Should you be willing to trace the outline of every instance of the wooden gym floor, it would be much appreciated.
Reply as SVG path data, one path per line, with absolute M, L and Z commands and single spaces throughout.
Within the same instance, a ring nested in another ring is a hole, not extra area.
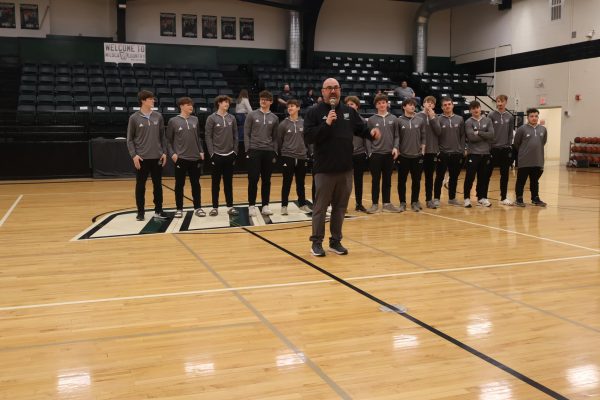
M 93 216 L 134 206 L 133 180 L 100 180 L 0 182 L 0 399 L 420 399 L 600 399 L 600 170 L 570 171 L 558 166 L 547 168 L 541 180 L 541 197 L 550 205 L 545 209 L 498 206 L 498 174 L 494 175 L 490 187 L 491 209 L 449 207 L 417 213 L 363 215 L 344 223 L 345 243 L 351 255 L 316 258 L 309 254 L 309 223 L 74 241 L 70 240 L 91 225 Z M 246 178 L 234 178 L 236 203 L 246 200 Z M 279 201 L 281 178 L 273 179 L 272 198 Z M 210 180 L 202 178 L 204 203 L 210 198 Z M 173 192 L 165 187 L 165 206 L 174 206 Z M 369 198 L 370 177 L 365 175 L 365 199 Z M 398 203 L 393 175 L 392 199 Z M 164 179 L 165 186 L 173 188 L 173 179 Z M 508 186 L 514 188 L 514 175 Z

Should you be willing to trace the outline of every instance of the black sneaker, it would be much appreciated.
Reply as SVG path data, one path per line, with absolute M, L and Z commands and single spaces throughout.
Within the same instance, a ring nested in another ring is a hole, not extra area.
M 342 246 L 341 242 L 330 242 L 329 247 L 329 251 L 333 252 L 339 255 L 346 255 L 348 254 L 348 250 L 344 247 Z
M 139 221 L 144 221 L 145 217 L 144 219 L 144 213 L 138 213 L 136 217 L 136 220 Z
M 311 249 L 311 254 L 318 257 L 322 257 L 326 256 L 326 254 L 322 246 L 322 243 L 318 242 L 313 242 Z
M 525 207 L 525 204 L 522 198 L 517 198 L 517 199 L 514 204 L 517 207 Z
M 547 206 L 547 203 L 538 198 L 538 199 L 532 201 L 532 203 L 534 206 L 545 207 Z
M 363 212 L 366 213 L 367 211 L 365 207 L 361 204 L 362 205 L 358 205 L 355 207 L 355 211 L 359 212 Z
M 153 218 L 158 219 L 168 219 L 168 215 L 164 212 L 162 211 L 160 212 L 155 212 Z

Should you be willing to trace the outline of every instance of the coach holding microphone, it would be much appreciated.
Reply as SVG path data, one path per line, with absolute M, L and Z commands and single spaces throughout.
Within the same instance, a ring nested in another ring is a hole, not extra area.
M 363 121 L 357 111 L 340 102 L 341 89 L 337 79 L 329 78 L 324 81 L 322 91 L 323 102 L 311 107 L 307 112 L 304 123 L 306 144 L 314 144 L 314 161 L 313 170 L 315 185 L 315 203 L 313 207 L 311 239 L 312 243 L 311 254 L 321 257 L 326 255 L 322 245 L 325 233 L 326 208 L 331 204 L 332 208 L 330 223 L 331 236 L 329 242 L 329 250 L 337 254 L 343 255 L 348 254 L 348 250 L 342 246 L 342 226 L 352 187 L 353 175 L 352 171 L 353 141 L 354 135 L 377 140 L 381 134 L 378 128 L 370 130 Z

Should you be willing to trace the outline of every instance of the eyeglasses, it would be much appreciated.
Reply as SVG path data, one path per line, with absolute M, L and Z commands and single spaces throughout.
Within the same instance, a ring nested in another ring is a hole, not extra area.
M 334 90 L 336 91 L 341 89 L 341 87 L 339 86 L 327 86 L 322 88 L 325 90 L 330 91 L 334 91 Z

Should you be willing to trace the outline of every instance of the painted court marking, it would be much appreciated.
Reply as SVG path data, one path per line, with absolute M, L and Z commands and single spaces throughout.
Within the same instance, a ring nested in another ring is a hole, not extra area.
M 19 195 L 19 196 L 6 213 L 0 221 L 0 227 L 2 227 L 5 222 L 13 211 L 17 205 L 23 197 L 23 195 Z
M 0 307 L 0 311 L 10 311 L 26 309 L 48 308 L 53 307 L 73 305 L 91 304 L 122 301 L 187 296 L 238 291 L 278 288 L 319 284 L 336 282 L 332 279 L 318 280 L 273 284 L 249 286 L 222 288 L 180 292 L 161 293 L 146 295 L 107 298 L 38 304 L 15 306 Z M 354 281 L 374 279 L 390 277 L 396 277 L 420 275 L 439 273 L 455 272 L 484 269 L 500 268 L 523 265 L 527 265 L 550 262 L 574 260 L 579 259 L 596 258 L 600 257 L 600 253 L 593 255 L 589 255 L 537 260 L 498 264 L 494 264 L 446 269 L 435 269 L 423 271 L 415 271 L 353 277 L 345 278 L 346 281 Z

